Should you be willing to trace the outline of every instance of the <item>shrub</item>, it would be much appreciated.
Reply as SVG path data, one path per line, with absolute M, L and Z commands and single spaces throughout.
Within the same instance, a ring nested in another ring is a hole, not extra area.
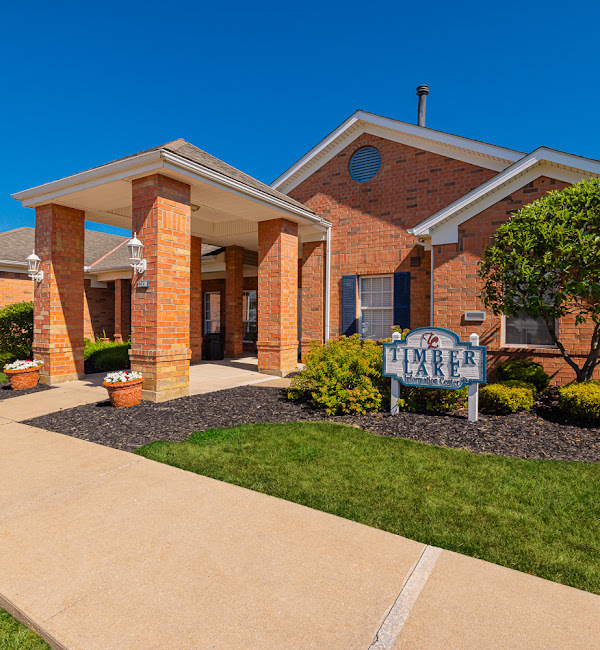
M 447 412 L 456 410 L 465 406 L 468 398 L 468 387 L 457 390 L 400 386 L 400 397 L 398 400 L 398 406 L 401 411 L 415 412 Z
M 568 415 L 588 420 L 600 420 L 600 381 L 591 380 L 587 382 L 567 384 L 559 389 L 559 406 L 564 413 Z
M 18 358 L 31 358 L 33 343 L 33 302 L 20 302 L 5 306 L 0 311 L 0 350 L 6 357 L 11 359 Z
M 327 341 L 323 346 L 313 343 L 305 363 L 305 370 L 298 376 L 294 378 L 288 392 L 289 399 L 312 399 L 316 405 L 324 409 L 329 415 L 355 412 L 362 413 L 381 410 L 384 400 L 389 398 L 390 381 L 382 376 L 382 348 L 372 341 L 361 341 L 359 335 Z
M 522 388 L 528 390 L 531 394 L 534 399 L 537 395 L 537 390 L 535 385 L 531 383 L 526 381 L 514 380 L 503 381 L 497 382 L 497 384 L 514 388 Z
M 534 385 L 537 392 L 542 392 L 548 387 L 550 379 L 548 375 L 540 364 L 529 360 L 517 360 L 503 362 L 498 365 L 497 372 L 497 378 L 500 383 L 509 380 L 517 380 L 527 382 Z
M 503 414 L 514 413 L 521 410 L 528 410 L 533 406 L 535 390 L 532 390 L 532 385 L 526 386 L 507 385 L 504 383 L 496 383 L 484 386 L 480 390 L 480 403 L 483 408 Z
M 130 365 L 128 352 L 131 346 L 130 342 L 100 341 L 93 342 L 86 340 L 84 354 L 84 358 L 86 362 L 86 372 L 90 373 L 95 372 L 105 372 L 128 369 Z

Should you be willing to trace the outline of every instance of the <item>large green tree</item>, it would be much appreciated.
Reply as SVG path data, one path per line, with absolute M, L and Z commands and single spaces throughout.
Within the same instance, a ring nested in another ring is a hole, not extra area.
M 592 378 L 594 368 L 599 364 L 600 344 L 600 178 L 577 183 L 560 191 L 551 192 L 533 203 L 526 205 L 497 230 L 494 241 L 484 252 L 479 272 L 483 283 L 482 297 L 485 305 L 496 315 L 503 314 L 514 317 L 523 311 L 533 318 L 543 318 L 553 340 L 568 364 L 572 367 L 576 374 L 577 381 L 586 381 Z M 576 324 L 591 321 L 593 326 L 589 340 L 580 342 L 589 344 L 589 351 L 583 365 L 578 365 L 561 340 L 560 328 L 556 328 L 556 320 L 570 314 L 574 315 Z

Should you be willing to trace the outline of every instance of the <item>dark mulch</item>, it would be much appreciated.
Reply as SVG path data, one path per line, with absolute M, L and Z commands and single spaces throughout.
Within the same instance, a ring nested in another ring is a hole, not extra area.
M 33 388 L 20 390 L 16 391 L 11 389 L 10 383 L 2 383 L 0 386 L 0 400 L 6 399 L 19 396 L 46 390 L 53 388 L 52 386 L 47 385 L 39 384 Z
M 354 425 L 381 435 L 406 438 L 449 447 L 467 449 L 475 452 L 525 458 L 591 461 L 600 461 L 600 426 L 569 425 L 552 414 L 552 394 L 533 411 L 506 416 L 481 414 L 478 423 L 469 423 L 464 414 L 434 415 L 403 413 L 397 416 L 383 414 L 353 415 L 330 417 L 306 404 L 287 401 L 284 389 L 246 386 L 223 391 L 183 398 L 160 404 L 145 402 L 138 406 L 118 410 L 111 407 L 108 402 L 82 406 L 29 420 L 28 424 L 129 451 L 154 440 L 182 441 L 194 431 L 263 422 L 285 422 L 305 420 L 328 420 Z

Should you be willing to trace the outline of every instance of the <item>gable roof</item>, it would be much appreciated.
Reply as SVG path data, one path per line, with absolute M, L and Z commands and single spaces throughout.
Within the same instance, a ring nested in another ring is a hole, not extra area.
M 525 156 L 503 171 L 418 224 L 407 232 L 417 236 L 429 236 L 433 244 L 453 243 L 458 241 L 458 226 L 518 189 L 542 176 L 546 176 L 569 183 L 574 183 L 583 179 L 600 176 L 600 161 L 558 151 L 544 147 L 540 147 L 531 153 Z
M 364 133 L 370 134 L 490 169 L 501 171 L 516 161 L 523 157 L 524 153 L 490 144 L 380 116 L 366 111 L 358 110 L 314 147 L 303 157 L 271 183 L 271 187 L 287 193 L 291 191 L 304 180 Z

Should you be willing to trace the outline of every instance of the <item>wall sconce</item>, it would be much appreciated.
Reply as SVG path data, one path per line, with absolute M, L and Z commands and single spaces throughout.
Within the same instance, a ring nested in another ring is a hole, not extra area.
M 28 274 L 31 279 L 36 282 L 42 282 L 44 277 L 44 271 L 39 269 L 41 260 L 33 251 L 31 255 L 27 257 L 28 269 Z
M 146 270 L 147 266 L 146 260 L 142 258 L 142 253 L 143 245 L 137 238 L 137 233 L 134 233 L 133 237 L 127 244 L 130 254 L 130 266 L 139 274 L 144 274 Z

